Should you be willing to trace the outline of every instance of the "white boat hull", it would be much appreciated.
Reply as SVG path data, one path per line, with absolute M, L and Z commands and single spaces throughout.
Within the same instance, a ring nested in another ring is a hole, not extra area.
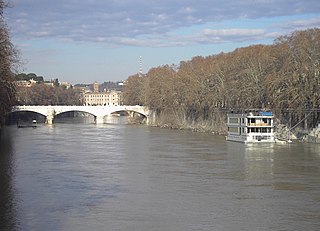
M 273 136 L 269 136 L 270 134 L 267 136 L 259 135 L 255 135 L 255 137 L 244 135 L 231 135 L 229 134 L 226 139 L 228 141 L 233 141 L 245 143 L 275 143 L 275 140 Z

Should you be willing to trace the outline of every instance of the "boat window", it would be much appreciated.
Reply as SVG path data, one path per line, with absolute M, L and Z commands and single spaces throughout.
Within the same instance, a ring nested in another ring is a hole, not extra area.
M 232 123 L 238 123 L 238 121 L 239 123 L 238 118 L 229 118 L 229 122 Z
M 254 133 L 260 133 L 261 132 L 261 128 L 257 128 L 253 127 L 255 128 L 251 128 L 251 132 Z
M 228 131 L 231 132 L 233 132 L 238 133 L 239 131 L 238 127 L 228 127 Z
M 250 118 L 248 119 L 249 125 L 255 125 L 256 121 L 256 119 L 254 118 Z

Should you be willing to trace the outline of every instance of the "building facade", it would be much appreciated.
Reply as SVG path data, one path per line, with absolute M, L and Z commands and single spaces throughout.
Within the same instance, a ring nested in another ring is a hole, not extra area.
M 122 105 L 123 103 L 122 92 L 118 91 L 110 90 L 112 91 L 102 92 L 98 92 L 88 93 L 88 92 L 84 94 L 84 105 L 90 105 L 94 106 L 98 105 L 103 106 L 115 106 Z
M 95 81 L 93 84 L 93 92 L 95 93 L 99 93 L 99 86 L 98 82 Z

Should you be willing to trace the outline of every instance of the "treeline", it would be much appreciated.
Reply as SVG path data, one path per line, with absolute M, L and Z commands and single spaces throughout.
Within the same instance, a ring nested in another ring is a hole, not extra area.
M 17 105 L 82 105 L 80 94 L 80 92 L 71 88 L 67 89 L 63 86 L 53 86 L 42 84 L 35 84 L 30 87 L 17 87 Z
M 44 80 L 43 76 L 37 76 L 36 74 L 32 73 L 27 74 L 23 73 L 18 73 L 20 74 L 15 75 L 15 80 L 18 81 L 26 80 L 27 81 L 33 80 L 39 83 L 44 82 Z
M 7 112 L 15 102 L 15 88 L 12 82 L 14 78 L 13 70 L 15 69 L 15 65 L 17 65 L 18 61 L 18 53 L 17 51 L 11 42 L 8 29 L 6 22 L 4 18 L 3 12 L 7 5 L 3 0 L 0 0 L 0 126 L 2 120 Z
M 33 81 L 30 87 L 20 86 L 18 85 L 16 88 L 16 105 L 79 105 L 83 104 L 81 94 L 78 90 L 74 90 L 72 87 L 68 88 L 64 85 L 60 85 L 59 80 L 56 78 L 49 81 L 45 81 L 43 76 L 38 76 L 34 73 L 24 74 L 26 73 L 20 73 L 15 76 L 15 81 Z
M 101 92 L 110 90 L 114 90 L 121 91 L 123 90 L 123 86 L 118 84 L 120 83 L 118 82 L 106 81 L 108 82 L 103 82 L 103 83 L 99 85 L 99 91 Z M 93 86 L 92 89 L 93 91 Z
M 312 127 L 319 121 L 320 97 L 320 29 L 315 28 L 303 31 L 297 31 L 287 36 L 282 36 L 276 39 L 272 45 L 255 45 L 237 49 L 232 52 L 204 57 L 195 57 L 189 61 L 182 61 L 179 66 L 166 65 L 150 69 L 147 74 L 141 77 L 137 75 L 131 76 L 127 79 L 124 91 L 125 104 L 138 104 L 147 106 L 156 111 L 159 123 L 175 127 L 185 127 L 191 124 L 196 124 L 200 126 L 217 130 L 224 129 L 226 111 L 244 111 L 250 109 L 261 109 L 272 110 L 282 122 L 293 125 L 308 115 L 308 120 L 303 124 Z

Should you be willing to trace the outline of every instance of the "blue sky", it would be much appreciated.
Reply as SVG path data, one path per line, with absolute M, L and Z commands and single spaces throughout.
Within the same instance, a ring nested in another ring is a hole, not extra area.
M 46 79 L 57 78 L 61 81 L 67 81 L 73 84 L 124 80 L 139 71 L 139 57 L 142 57 L 142 67 L 145 74 L 150 68 L 168 64 L 178 64 L 182 61 L 190 60 L 194 56 L 206 56 L 231 51 L 237 48 L 255 44 L 272 44 L 275 38 L 281 35 L 287 35 L 297 30 L 320 27 L 320 0 L 314 0 L 216 0 L 69 0 L 10 0 L 12 7 L 6 9 L 5 15 L 11 34 L 11 38 L 16 47 L 20 50 L 22 65 L 20 72 L 33 73 L 44 76 Z

